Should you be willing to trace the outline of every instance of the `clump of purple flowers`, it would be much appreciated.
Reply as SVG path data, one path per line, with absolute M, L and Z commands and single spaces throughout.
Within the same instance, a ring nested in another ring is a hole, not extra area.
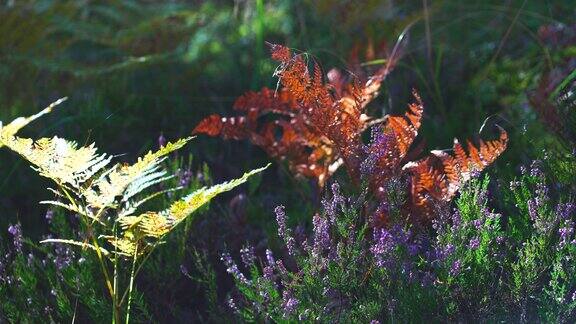
M 178 176 L 179 181 L 179 185 L 183 187 L 188 187 L 192 181 L 193 174 L 191 170 L 191 169 L 188 168 L 184 170 L 179 170 L 177 174 Z
M 244 265 L 249 268 L 253 266 L 255 262 L 256 258 L 254 247 L 251 245 L 246 245 L 245 247 L 240 250 L 241 258 Z
M 291 233 L 291 230 L 287 227 L 286 220 L 286 215 L 284 206 L 281 205 L 276 207 L 274 211 L 276 215 L 276 219 L 278 226 L 278 234 L 284 241 L 286 245 L 288 252 L 291 256 L 295 256 L 296 252 L 296 242 L 294 238 Z
M 249 285 L 249 282 L 244 275 L 239 269 L 237 265 L 232 258 L 229 253 L 225 252 L 221 254 L 221 259 L 226 267 L 226 271 L 231 274 L 234 278 L 243 284 Z
M 285 317 L 287 317 L 295 312 L 299 304 L 299 300 L 295 298 L 293 292 L 289 289 L 287 289 L 283 291 L 283 300 L 282 305 L 284 316 Z
M 73 250 L 69 246 L 62 244 L 58 244 L 55 248 L 55 252 L 54 263 L 58 271 L 60 271 L 70 266 L 74 262 L 75 254 Z
M 454 277 L 456 276 L 460 273 L 462 264 L 461 265 L 461 260 L 457 259 L 452 264 L 449 271 L 449 275 Z
M 13 239 L 13 244 L 15 248 L 15 249 L 18 253 L 22 252 L 23 240 L 22 231 L 20 223 L 18 223 L 13 225 L 11 224 L 9 225 L 8 232 L 12 235 Z
M 480 239 L 477 237 L 475 237 L 471 239 L 468 245 L 468 246 L 471 250 L 475 250 L 479 248 L 480 244 Z
M 572 203 L 562 203 L 557 206 L 556 215 L 559 220 L 560 226 L 558 230 L 559 238 L 559 250 L 569 244 L 576 244 L 576 238 L 573 238 L 574 230 L 575 223 L 572 219 L 572 215 L 576 210 L 576 206 Z

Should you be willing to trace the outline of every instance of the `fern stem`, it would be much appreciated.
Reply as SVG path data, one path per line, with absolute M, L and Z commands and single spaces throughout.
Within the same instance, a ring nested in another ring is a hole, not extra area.
M 128 295 L 128 300 L 126 314 L 126 324 L 130 323 L 129 322 L 130 314 L 132 299 L 133 286 L 134 282 L 136 265 L 138 249 L 138 244 L 136 244 L 135 247 L 134 255 L 132 265 Z
M 93 236 L 90 221 L 86 220 L 87 229 L 90 234 L 98 259 L 101 266 L 102 271 L 105 278 L 107 288 L 112 299 L 113 305 L 113 323 L 119 323 L 117 307 L 115 290 L 111 283 L 109 274 L 104 261 L 101 250 L 96 237 Z M 60 185 L 61 190 L 62 190 L 68 199 L 73 205 L 76 208 L 78 208 L 76 202 L 72 197 L 68 191 L 64 186 Z
M 113 299 L 114 307 L 114 311 L 113 315 L 115 319 L 116 315 L 117 317 L 118 309 L 120 306 L 117 302 L 118 298 L 117 294 L 118 288 L 118 258 L 117 247 L 118 246 L 114 245 L 114 256 L 115 254 L 114 261 L 113 285 L 114 295 Z M 117 230 L 116 226 L 117 222 L 114 222 L 113 229 L 115 239 L 115 243 L 117 240 Z M 113 321 L 115 320 L 114 318 Z
M 116 265 L 118 256 L 119 255 L 115 254 L 114 259 L 115 266 L 114 273 L 114 286 L 112 283 L 103 257 L 98 242 L 97 238 L 92 235 L 92 223 L 87 220 L 86 224 L 90 233 L 92 238 L 93 244 L 96 248 L 96 252 L 99 260 L 109 293 L 111 297 L 113 305 L 113 323 L 119 323 L 120 321 L 119 314 L 118 310 L 119 306 L 117 302 L 116 289 Z

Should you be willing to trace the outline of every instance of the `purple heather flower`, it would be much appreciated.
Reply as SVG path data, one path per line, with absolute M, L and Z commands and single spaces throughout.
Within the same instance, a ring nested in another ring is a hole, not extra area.
M 189 277 L 190 277 L 189 271 L 188 270 L 185 265 L 181 264 L 180 267 L 180 271 L 184 276 Z
M 22 231 L 20 223 L 18 223 L 14 225 L 9 225 L 8 231 L 13 237 L 13 243 L 15 248 L 17 252 L 21 252 L 22 250 L 23 240 Z
M 320 215 L 316 214 L 313 218 L 314 236 L 314 248 L 313 248 L 316 253 L 321 253 L 321 251 L 330 249 L 331 245 L 331 241 L 329 231 L 329 223 L 327 219 L 320 216 Z
M 251 268 L 249 267 L 253 266 L 256 259 L 254 248 L 254 247 L 250 245 L 246 245 L 245 247 L 240 250 L 241 257 L 242 261 L 246 267 Z
M 378 320 L 372 320 L 371 319 L 370 324 L 380 324 L 380 321 Z
M 411 256 L 413 256 L 417 255 L 420 249 L 420 246 L 416 243 L 412 242 L 408 244 L 407 245 L 408 254 Z
M 27 259 L 27 263 L 30 268 L 33 264 L 34 260 L 34 255 L 31 253 L 29 253 Z
M 55 254 L 54 263 L 56 267 L 59 271 L 64 269 L 71 265 L 73 261 L 74 257 L 74 253 L 72 249 L 71 249 L 67 246 L 63 244 L 58 244 L 55 248 Z
M 452 216 L 452 225 L 453 229 L 455 229 L 459 228 L 462 222 L 462 219 L 459 210 L 456 209 L 453 213 Z
M 299 304 L 299 302 L 293 295 L 292 291 L 291 291 L 287 289 L 283 291 L 283 299 L 282 306 L 284 314 L 284 317 L 288 317 L 290 315 L 295 312 Z
M 264 266 L 262 272 L 263 270 L 263 275 L 264 279 L 271 281 L 275 280 L 274 279 L 274 270 L 272 266 Z
M 461 269 L 461 262 L 460 260 L 456 260 L 452 263 L 451 267 L 449 271 L 449 275 L 452 276 L 456 276 L 460 273 Z
M 567 245 L 571 238 L 574 231 L 574 223 L 571 221 L 566 221 L 565 223 L 565 227 L 562 227 L 558 230 L 560 238 L 559 247 L 561 248 Z
M 221 260 L 222 260 L 227 269 L 227 272 L 231 274 L 234 278 L 243 284 L 249 284 L 249 282 L 244 275 L 238 268 L 238 267 L 231 257 L 229 253 L 225 252 L 221 254 Z
M 240 312 L 233 298 L 229 298 L 227 301 L 227 304 L 230 309 L 235 313 L 239 314 Z
M 322 201 L 323 210 L 326 217 L 330 222 L 330 224 L 335 224 L 338 212 L 338 211 L 344 207 L 346 203 L 345 197 L 341 195 L 340 191 L 340 187 L 338 183 L 334 182 L 331 186 L 332 195 L 331 199 L 324 198 Z
M 289 275 L 288 271 L 284 265 L 282 261 L 283 260 L 277 260 L 276 263 L 276 267 L 281 276 L 286 277 Z
M 266 260 L 268 265 L 272 267 L 275 265 L 275 260 L 272 251 L 269 249 L 267 249 L 265 253 L 266 255 Z
M 454 253 L 455 249 L 455 247 L 454 245 L 449 243 L 445 246 L 441 247 L 443 246 L 438 247 L 436 251 L 436 255 L 439 260 L 443 260 L 445 259 Z
M 189 169 L 187 169 L 183 171 L 181 169 L 179 172 L 179 185 L 183 187 L 188 187 L 191 182 L 192 178 L 193 175 L 191 170 Z
M 276 207 L 274 211 L 276 215 L 276 218 L 278 226 L 278 234 L 284 241 L 286 245 L 289 254 L 293 256 L 295 255 L 295 243 L 296 243 L 294 238 L 291 234 L 286 224 L 286 216 L 284 206 L 281 205 Z
M 369 145 L 365 146 L 364 150 L 367 156 L 362 162 L 360 166 L 360 170 L 362 179 L 370 179 L 373 175 L 373 173 L 377 163 L 384 152 L 388 151 L 387 148 L 392 142 L 390 138 L 392 134 L 387 134 L 383 131 L 381 127 L 372 127 L 371 132 L 371 139 Z
M 392 251 L 395 247 L 395 240 L 391 233 L 385 227 L 380 229 L 374 229 L 374 241 L 373 245 L 370 249 L 375 256 L 376 264 L 380 267 L 387 267 L 391 265 L 388 258 Z
M 484 223 L 483 220 L 479 219 L 475 220 L 473 220 L 472 223 L 474 227 L 479 231 L 483 224 Z
M 533 160 L 530 167 L 530 174 L 532 177 L 541 178 L 541 179 L 545 177 L 543 172 L 541 168 L 542 164 L 542 161 L 538 160 Z
M 528 211 L 529 215 L 531 220 L 535 222 L 537 219 L 538 221 L 538 215 L 537 204 L 535 200 L 533 199 L 529 199 L 527 203 Z
M 479 238 L 475 237 L 470 240 L 468 247 L 473 250 L 477 249 L 479 247 L 480 243 L 480 242 Z
M 276 263 L 271 250 L 267 249 L 266 252 L 266 258 L 267 264 L 263 269 L 263 275 L 265 279 L 269 280 L 273 280 L 273 274 Z
M 165 146 L 167 142 L 165 137 L 164 136 L 162 131 L 158 138 L 158 145 L 160 148 Z
M 563 204 L 558 204 L 556 211 L 556 213 L 557 217 L 561 220 L 566 220 L 570 218 L 572 213 L 576 210 L 576 205 L 572 203 L 561 203 Z
M 54 211 L 51 209 L 49 209 L 46 211 L 45 218 L 50 224 L 52 220 L 54 215 Z
M 340 187 L 338 183 L 336 182 L 334 182 L 331 187 L 332 192 L 333 196 L 332 198 L 335 206 L 343 206 L 346 204 L 346 200 L 344 196 L 341 195 L 340 191 Z

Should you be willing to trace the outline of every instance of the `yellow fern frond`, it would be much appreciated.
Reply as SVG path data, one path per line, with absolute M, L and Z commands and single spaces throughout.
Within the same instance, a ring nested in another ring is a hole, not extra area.
M 48 243 L 65 244 L 83 247 L 84 248 L 89 248 L 93 250 L 100 250 L 101 253 L 105 256 L 109 256 L 110 252 L 107 250 L 103 248 L 98 248 L 95 246 L 91 244 L 85 242 L 81 242 L 72 240 L 60 239 L 48 239 L 40 241 L 40 243 Z
M 155 184 L 172 177 L 173 176 L 166 176 L 166 171 L 160 170 L 160 164 L 164 160 L 166 155 L 184 146 L 191 138 L 181 139 L 173 143 L 169 143 L 155 152 L 151 151 L 141 158 L 133 165 L 126 165 L 118 164 L 108 171 L 104 173 L 87 188 L 81 192 L 90 207 L 100 209 L 111 207 L 115 207 L 116 199 L 121 196 L 121 200 L 117 203 L 126 203 L 130 199 L 147 188 Z
M 210 201 L 211 199 L 220 194 L 231 190 L 237 186 L 244 183 L 252 176 L 266 169 L 270 164 L 267 165 L 267 166 L 253 170 L 244 174 L 242 177 L 226 182 L 210 187 L 205 187 L 198 190 L 180 200 L 175 202 L 168 210 L 164 211 L 164 213 L 173 219 L 178 223 L 195 211 L 200 207 Z
M 15 136 L 19 130 L 33 121 L 46 114 L 50 113 L 55 107 L 68 99 L 65 97 L 54 102 L 44 109 L 38 113 L 29 117 L 19 117 L 14 120 L 10 123 L 2 127 L 2 123 L 0 121 L 0 147 L 4 146 L 2 138 L 9 138 Z
M 248 178 L 266 169 L 269 165 L 262 168 L 256 169 L 244 174 L 242 177 L 207 188 L 202 188 L 174 203 L 166 210 L 159 212 L 149 212 L 136 216 L 125 216 L 118 219 L 120 225 L 124 232 L 122 240 L 131 241 L 131 246 L 135 247 L 141 238 L 140 234 L 153 239 L 160 239 L 174 229 L 180 223 L 200 207 L 208 202 L 213 198 L 221 193 L 231 190 L 237 186 L 246 182 Z M 127 242 L 121 241 L 115 243 L 108 241 L 119 249 L 126 249 Z
M 116 249 L 115 253 L 126 256 L 131 257 L 135 254 L 136 250 L 136 244 L 139 242 L 130 236 L 121 237 L 107 236 L 102 236 L 102 238 L 109 242 Z M 140 250 L 138 254 L 140 255 L 143 251 Z
M 105 167 L 110 161 L 112 157 L 105 154 L 97 154 L 97 150 L 93 144 L 89 146 L 77 148 L 77 143 L 56 137 L 50 138 L 44 138 L 34 141 L 30 139 L 11 136 L 7 138 L 2 137 L 3 144 L 20 155 L 31 163 L 36 171 L 41 175 L 51 179 L 61 185 L 69 184 L 74 188 L 79 188 L 83 183 Z

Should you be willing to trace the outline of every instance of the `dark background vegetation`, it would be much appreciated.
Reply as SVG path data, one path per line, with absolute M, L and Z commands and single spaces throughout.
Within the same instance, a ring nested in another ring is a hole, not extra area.
M 421 133 L 429 150 L 450 147 L 454 137 L 465 138 L 475 135 L 485 121 L 487 125 L 499 124 L 510 133 L 509 147 L 491 171 L 504 179 L 511 179 L 521 163 L 527 163 L 545 148 L 561 147 L 559 141 L 546 131 L 527 101 L 527 92 L 535 88 L 540 75 L 563 57 L 551 51 L 537 38 L 538 28 L 551 24 L 573 24 L 576 13 L 574 1 L 527 0 L 523 1 L 352 1 L 336 0 L 160 1 L 110 0 L 106 1 L 4 0 L 0 2 L 0 119 L 6 123 L 17 117 L 35 113 L 59 97 L 68 96 L 69 100 L 53 113 L 23 130 L 23 134 L 36 137 L 58 135 L 84 143 L 95 142 L 102 151 L 134 157 L 156 147 L 160 133 L 170 140 L 189 135 L 197 122 L 211 113 L 232 114 L 232 102 L 245 91 L 275 86 L 277 80 L 271 76 L 276 66 L 269 58 L 265 41 L 279 43 L 313 54 L 327 70 L 332 67 L 345 68 L 350 49 L 357 44 L 394 44 L 401 33 L 407 29 L 408 40 L 401 63 L 386 81 L 377 103 L 369 106 L 373 115 L 403 112 L 409 99 L 411 88 L 419 89 L 425 104 L 425 115 Z M 294 224 L 310 222 L 311 213 L 316 207 L 318 194 L 307 181 L 293 179 L 285 166 L 277 163 L 262 175 L 260 186 L 246 186 L 222 197 L 196 222 L 190 243 L 215 255 L 225 246 L 236 250 L 247 240 L 276 241 L 273 206 L 285 204 Z M 38 202 L 50 197 L 49 182 L 38 177 L 20 158 L 5 150 L 0 150 L 0 237 L 5 238 L 7 224 L 21 221 L 25 234 L 34 238 L 46 232 L 45 209 Z M 215 182 L 237 176 L 243 171 L 264 165 L 269 159 L 262 151 L 246 142 L 225 142 L 216 138 L 198 137 L 186 148 L 194 157 L 193 170 L 207 162 Z M 188 312 L 193 313 L 205 306 L 190 293 L 187 297 Z M 492 128 L 487 126 L 481 135 L 486 138 L 493 136 Z M 165 303 L 177 303 L 172 295 Z M 343 171 L 336 177 L 347 177 Z

